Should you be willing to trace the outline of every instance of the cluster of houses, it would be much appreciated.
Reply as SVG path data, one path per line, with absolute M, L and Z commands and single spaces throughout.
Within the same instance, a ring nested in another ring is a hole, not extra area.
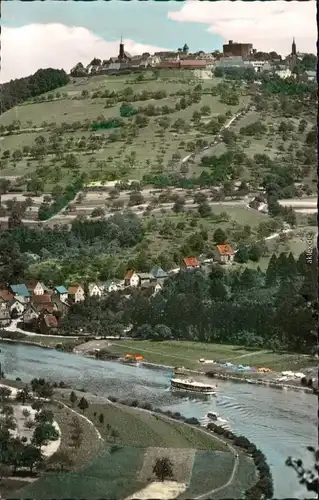
M 232 264 L 235 252 L 229 244 L 216 245 L 213 259 L 207 259 L 203 256 L 199 257 L 190 257 L 184 258 L 181 267 L 166 272 L 161 267 L 153 267 L 149 273 L 138 272 L 132 269 L 128 271 L 122 280 L 109 280 L 103 283 L 91 283 L 87 285 L 74 284 L 67 288 L 62 284 L 49 289 L 45 284 L 39 281 L 33 281 L 9 285 L 0 289 L 0 327 L 7 327 L 14 320 L 20 323 L 25 330 L 36 331 L 45 334 L 54 333 L 58 330 L 60 318 L 66 315 L 71 304 L 83 302 L 88 297 L 97 297 L 101 298 L 109 293 L 137 288 L 144 289 L 149 297 L 154 296 L 161 291 L 165 280 L 171 275 L 177 273 L 181 270 L 196 270 L 209 263 L 216 262 L 223 264 Z
M 147 53 L 140 55 L 131 55 L 125 49 L 122 39 L 119 45 L 119 56 L 103 60 L 95 58 L 85 68 L 82 63 L 78 63 L 71 71 L 71 76 L 85 77 L 90 75 L 105 74 L 115 74 L 123 72 L 141 71 L 153 68 L 166 69 L 211 70 L 215 68 L 227 69 L 232 68 L 252 69 L 256 72 L 271 72 L 284 79 L 292 76 L 294 67 L 304 54 L 297 52 L 296 44 L 293 39 L 291 53 L 284 59 L 274 51 L 268 54 L 257 52 L 250 43 L 241 43 L 230 41 L 223 45 L 223 52 L 216 50 L 212 52 L 199 51 L 194 53 L 189 53 L 189 48 L 186 44 L 176 51 L 160 51 L 153 54 Z M 316 71 L 306 71 L 299 77 L 304 81 L 314 81 L 316 77 Z

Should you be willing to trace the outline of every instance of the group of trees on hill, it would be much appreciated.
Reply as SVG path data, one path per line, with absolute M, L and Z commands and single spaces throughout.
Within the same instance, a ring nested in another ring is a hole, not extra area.
M 166 280 L 162 291 L 150 299 L 143 290 L 133 291 L 130 301 L 122 293 L 112 294 L 101 300 L 89 299 L 82 305 L 73 305 L 68 316 L 63 319 L 62 326 L 65 333 L 73 332 L 81 328 L 89 332 L 101 334 L 119 333 L 125 325 L 133 325 L 132 335 L 137 338 L 163 340 L 172 338 L 231 344 L 274 349 L 281 349 L 309 353 L 315 344 L 317 318 L 316 301 L 317 254 L 314 250 L 310 264 L 308 256 L 304 253 L 296 261 L 292 255 L 280 254 L 278 258 L 273 254 L 266 271 L 246 269 L 225 270 L 217 264 L 208 276 L 201 271 L 183 272 Z
M 23 467 L 25 475 L 25 468 L 29 469 L 32 475 L 34 468 L 39 468 L 43 463 L 45 458 L 42 452 L 42 447 L 51 441 L 59 439 L 59 433 L 53 424 L 54 415 L 52 411 L 43 408 L 43 403 L 34 400 L 27 387 L 17 392 L 16 401 L 23 405 L 27 402 L 32 403 L 32 407 L 36 412 L 33 419 L 29 410 L 25 408 L 22 413 L 25 420 L 24 425 L 26 429 L 34 429 L 30 441 L 19 433 L 16 436 L 12 435 L 12 431 L 16 431 L 17 425 L 14 408 L 10 403 L 11 389 L 1 386 L 0 391 L 1 404 L 0 402 L 0 456 L 1 478 L 16 472 Z
M 72 223 L 71 230 L 50 230 L 30 229 L 23 227 L 17 227 L 8 231 L 3 231 L 0 243 L 0 259 L 1 263 L 0 274 L 0 281 L 5 283 L 9 280 L 23 279 L 28 265 L 27 254 L 35 254 L 42 258 L 60 258 L 98 255 L 102 253 L 109 253 L 110 257 L 122 249 L 131 247 L 139 243 L 144 235 L 144 230 L 139 218 L 131 214 L 117 215 L 105 220 L 91 221 L 76 220 Z
M 0 86 L 1 92 L 1 114 L 15 106 L 20 104 L 28 99 L 63 86 L 67 84 L 69 80 L 69 78 L 65 71 L 56 69 L 49 68 L 47 69 L 40 69 L 32 75 L 24 78 L 15 79 L 5 83 Z

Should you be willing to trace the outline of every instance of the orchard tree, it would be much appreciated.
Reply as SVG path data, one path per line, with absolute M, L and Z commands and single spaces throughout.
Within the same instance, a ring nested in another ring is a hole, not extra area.
M 82 397 L 79 402 L 78 407 L 82 410 L 83 414 L 84 412 L 89 406 L 89 404 L 87 400 L 83 397 Z
M 153 472 L 157 478 L 158 479 L 163 482 L 164 481 L 170 478 L 173 478 L 173 465 L 171 461 L 168 457 L 165 457 L 161 458 L 157 458 L 155 463 L 153 467 Z

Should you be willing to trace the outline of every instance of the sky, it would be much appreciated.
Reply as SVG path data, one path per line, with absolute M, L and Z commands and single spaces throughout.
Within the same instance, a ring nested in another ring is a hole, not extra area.
M 238 1 L 234 2 L 226 1 L 205 2 L 197 0 L 173 1 L 126 1 L 122 0 L 68 1 L 47 0 L 30 2 L 14 1 L 2 1 L 1 65 L 0 82 L 29 75 L 41 68 L 50 67 L 69 70 L 79 61 L 86 65 L 95 57 L 105 59 L 118 54 L 118 44 L 122 33 L 126 50 L 133 55 L 145 52 L 152 52 L 166 49 L 175 50 L 187 43 L 191 52 L 221 50 L 223 44 L 229 40 L 252 43 L 257 50 L 268 51 L 274 50 L 283 55 L 290 54 L 292 38 L 295 37 L 298 51 L 316 53 L 317 29 L 315 0 L 303 2 L 293 1 Z

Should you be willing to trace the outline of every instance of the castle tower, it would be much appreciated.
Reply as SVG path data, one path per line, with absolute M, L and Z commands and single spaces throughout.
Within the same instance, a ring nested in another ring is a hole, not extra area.
M 124 58 L 124 45 L 122 37 L 122 36 L 121 34 L 121 39 L 119 47 L 119 54 L 118 58 L 119 60 L 123 60 Z

